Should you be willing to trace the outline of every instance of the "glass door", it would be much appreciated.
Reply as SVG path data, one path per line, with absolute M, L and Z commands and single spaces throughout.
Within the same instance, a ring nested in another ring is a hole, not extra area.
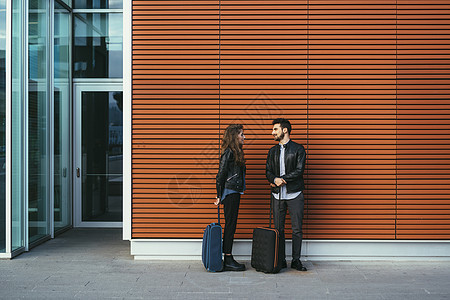
M 75 83 L 74 88 L 74 209 L 74 227 L 122 227 L 122 163 L 123 159 L 122 152 L 122 83 Z

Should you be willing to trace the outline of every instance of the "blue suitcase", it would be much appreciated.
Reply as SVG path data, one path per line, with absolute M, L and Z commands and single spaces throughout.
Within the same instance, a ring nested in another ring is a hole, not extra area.
M 220 224 L 220 204 L 218 207 L 218 223 L 212 223 L 207 226 L 204 231 L 203 237 L 202 248 L 202 260 L 203 264 L 207 271 L 212 272 L 221 272 L 223 267 L 222 252 L 222 228 Z

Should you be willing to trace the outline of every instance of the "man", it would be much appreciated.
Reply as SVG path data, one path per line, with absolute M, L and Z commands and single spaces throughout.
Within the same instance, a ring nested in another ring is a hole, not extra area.
M 266 163 L 266 176 L 272 187 L 272 199 L 274 215 L 274 223 L 280 234 L 280 247 L 279 251 L 280 259 L 283 268 L 287 267 L 285 251 L 285 221 L 287 208 L 291 217 L 292 229 L 292 259 L 291 268 L 301 271 L 308 271 L 300 262 L 302 241 L 302 224 L 304 209 L 304 198 L 303 194 L 304 186 L 303 176 L 306 154 L 304 147 L 290 140 L 290 135 L 292 127 L 289 121 L 280 117 L 272 122 L 273 128 L 272 133 L 274 140 L 280 142 L 269 150 Z

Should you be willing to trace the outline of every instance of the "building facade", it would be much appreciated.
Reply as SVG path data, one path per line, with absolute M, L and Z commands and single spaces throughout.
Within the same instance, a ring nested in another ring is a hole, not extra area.
M 122 1 L 60 0 L 6 0 L 0 2 L 2 77 L 0 106 L 2 115 L 1 154 L 2 159 L 0 207 L 1 216 L 0 237 L 0 257 L 9 258 L 28 250 L 72 227 L 122 226 L 122 101 L 122 22 L 123 18 Z
M 307 151 L 304 234 L 304 255 L 309 259 L 367 258 L 449 258 L 450 247 L 450 2 L 442 0 L 319 1 L 187 0 L 136 1 L 56 0 L 0 0 L 4 30 L 0 32 L 0 50 L 4 55 L 0 113 L 3 117 L 4 173 L 0 220 L 6 226 L 0 237 L 0 255 L 11 257 L 72 227 L 121 227 L 135 259 L 200 258 L 203 228 L 217 217 L 213 203 L 221 135 L 227 124 L 244 123 L 246 133 L 247 189 L 242 199 L 234 252 L 237 257 L 249 258 L 253 228 L 268 225 L 269 189 L 264 174 L 266 152 L 274 143 L 271 137 L 271 120 L 282 115 L 293 123 L 293 139 L 303 144 Z

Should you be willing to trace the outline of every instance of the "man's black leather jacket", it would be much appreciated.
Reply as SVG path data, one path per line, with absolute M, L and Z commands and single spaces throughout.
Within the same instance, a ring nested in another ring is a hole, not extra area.
M 285 155 L 285 175 L 280 176 L 280 164 L 279 160 L 280 156 L 280 145 L 275 145 L 269 150 L 266 162 L 266 177 L 270 183 L 274 183 L 275 178 L 281 178 L 285 180 L 287 184 L 287 193 L 293 193 L 305 190 L 304 189 L 304 184 L 303 175 L 306 158 L 306 152 L 303 146 L 292 141 L 290 141 L 286 144 Z M 279 187 L 273 187 L 271 192 L 279 193 Z
M 221 199 L 224 189 L 230 189 L 239 192 L 243 192 L 245 187 L 244 177 L 245 175 L 245 165 L 241 166 L 235 162 L 233 151 L 228 147 L 222 154 L 220 159 L 219 170 L 216 177 L 216 183 L 217 197 Z

